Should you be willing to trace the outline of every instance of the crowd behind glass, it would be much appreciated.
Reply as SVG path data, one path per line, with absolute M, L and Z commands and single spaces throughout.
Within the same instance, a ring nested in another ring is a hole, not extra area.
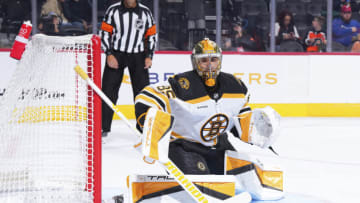
M 157 50 L 185 51 L 191 49 L 194 43 L 205 37 L 209 38 L 220 43 L 224 51 L 241 52 L 266 52 L 270 51 L 289 52 L 326 52 L 330 41 L 332 51 L 341 52 L 360 52 L 360 30 L 359 15 L 360 0 L 332 0 L 332 8 L 329 13 L 328 5 L 330 1 L 326 0 L 219 0 L 196 0 L 138 0 L 143 4 L 147 6 L 153 13 L 156 19 L 158 31 L 158 43 Z M 36 26 L 33 32 L 59 36 L 80 35 L 90 33 L 97 33 L 107 7 L 120 0 L 96 0 L 97 6 L 95 13 L 92 6 L 93 0 L 0 0 L 0 48 L 11 48 L 14 39 L 23 21 L 36 19 Z M 276 18 L 274 25 L 270 24 L 273 11 Z M 331 35 L 326 34 L 330 25 Z M 271 39 L 275 45 L 271 49 Z M 274 38 L 270 37 L 273 29 Z M 96 15 L 95 22 L 92 14 Z M 275 5 L 274 9 L 270 5 Z

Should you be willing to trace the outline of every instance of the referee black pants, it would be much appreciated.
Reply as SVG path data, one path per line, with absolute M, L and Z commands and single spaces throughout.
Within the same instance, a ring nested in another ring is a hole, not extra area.
M 106 63 L 103 75 L 102 82 L 102 90 L 115 105 L 118 99 L 118 94 L 121 84 L 123 77 L 124 70 L 127 66 L 129 71 L 132 85 L 134 100 L 136 96 L 145 86 L 149 85 L 149 76 L 148 69 L 144 69 L 145 65 L 145 53 L 133 53 L 115 52 L 114 55 L 118 61 L 119 67 L 118 69 L 114 69 L 109 67 L 107 63 Z M 111 129 L 111 125 L 114 111 L 103 101 L 102 104 L 102 130 L 105 132 L 109 132 Z M 121 100 L 121 94 L 120 97 Z

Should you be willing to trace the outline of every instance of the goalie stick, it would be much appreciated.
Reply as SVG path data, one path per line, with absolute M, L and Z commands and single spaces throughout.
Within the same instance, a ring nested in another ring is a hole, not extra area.
M 209 202 L 209 197 L 204 195 L 185 175 L 169 158 L 166 162 L 161 162 L 157 160 L 160 164 L 182 187 L 197 203 L 220 202 L 224 202 L 228 203 L 232 202 L 241 203 L 248 203 L 251 201 L 251 197 L 249 193 L 245 192 L 235 196 L 222 201 L 223 200 L 212 199 Z M 112 102 L 102 91 L 89 77 L 85 71 L 78 65 L 74 69 L 87 83 L 101 98 L 125 123 L 135 134 L 141 138 L 142 134 L 136 129 L 122 113 L 116 109 L 114 104 Z

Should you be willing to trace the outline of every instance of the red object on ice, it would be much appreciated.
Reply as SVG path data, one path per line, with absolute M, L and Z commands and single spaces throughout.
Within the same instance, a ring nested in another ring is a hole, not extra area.
M 29 38 L 31 33 L 32 27 L 32 23 L 31 25 L 30 21 L 25 21 L 22 25 L 18 34 L 15 39 L 13 46 L 10 53 L 10 56 L 15 59 L 20 60 L 24 51 Z

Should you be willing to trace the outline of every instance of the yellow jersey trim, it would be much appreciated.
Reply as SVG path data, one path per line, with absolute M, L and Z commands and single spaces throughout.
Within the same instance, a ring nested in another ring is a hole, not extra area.
M 190 100 L 185 101 L 188 103 L 195 104 L 203 102 L 212 99 L 207 95 L 199 98 L 198 98 Z
M 164 110 L 158 103 L 155 99 L 152 98 L 145 95 L 140 94 L 138 95 L 137 95 L 135 100 L 138 101 L 136 100 L 141 100 L 141 99 L 153 104 L 156 105 L 159 110 Z
M 149 87 L 145 87 L 144 90 L 145 90 L 157 97 L 161 100 L 166 104 L 166 111 L 169 113 L 171 113 L 170 103 L 169 102 L 169 98 L 153 89 L 154 88 L 147 86 Z
M 240 93 L 224 93 L 221 98 L 245 98 L 245 95 Z

